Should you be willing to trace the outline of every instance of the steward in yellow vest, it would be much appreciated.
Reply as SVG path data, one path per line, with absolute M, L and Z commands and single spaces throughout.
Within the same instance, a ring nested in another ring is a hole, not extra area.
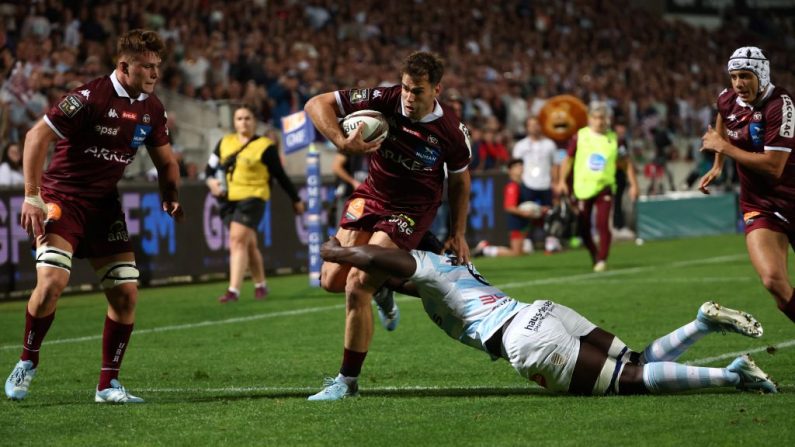
M 614 194 L 616 187 L 616 165 L 618 158 L 618 139 L 615 132 L 609 131 L 603 134 L 595 132 L 588 126 L 579 130 L 577 134 L 577 148 L 573 166 L 574 172 L 573 181 L 574 194 L 577 199 L 590 199 L 609 186 Z

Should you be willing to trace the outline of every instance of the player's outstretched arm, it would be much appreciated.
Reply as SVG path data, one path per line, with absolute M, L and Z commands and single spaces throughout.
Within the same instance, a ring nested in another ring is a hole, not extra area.
M 392 277 L 407 278 L 413 275 L 416 269 L 416 262 L 410 254 L 400 249 L 383 247 L 372 245 L 367 245 L 347 247 L 342 246 L 337 238 L 333 237 L 321 245 L 320 252 L 321 258 L 325 261 L 341 264 L 347 264 L 369 273 L 380 272 Z
M 448 193 L 451 212 L 451 235 L 445 243 L 445 249 L 451 249 L 456 255 L 459 266 L 468 263 L 470 256 L 469 247 L 465 239 L 466 227 L 470 197 L 471 181 L 469 170 L 458 173 L 450 173 L 448 180 L 449 189 Z
M 25 198 L 20 213 L 20 225 L 27 233 L 37 236 L 43 234 L 43 222 L 46 216 L 47 208 L 41 198 L 39 189 L 45 161 L 50 144 L 58 140 L 58 136 L 48 125 L 42 118 L 26 134 L 23 153 L 23 170 L 25 190 Z
M 182 220 L 184 216 L 184 212 L 179 202 L 178 191 L 179 181 L 179 168 L 173 154 L 170 143 L 165 145 L 148 149 L 149 154 L 157 170 L 160 193 L 161 193 L 162 209 L 178 221 Z

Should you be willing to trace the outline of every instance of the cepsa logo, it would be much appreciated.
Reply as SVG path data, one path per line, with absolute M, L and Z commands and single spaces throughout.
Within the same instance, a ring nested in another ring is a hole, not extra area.
M 115 136 L 118 134 L 119 128 L 120 127 L 111 127 L 107 126 L 95 125 L 95 130 L 100 136 L 105 135 Z

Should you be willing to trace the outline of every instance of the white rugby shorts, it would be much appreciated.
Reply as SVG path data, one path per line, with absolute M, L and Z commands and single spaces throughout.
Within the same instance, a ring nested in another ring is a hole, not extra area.
M 567 307 L 549 300 L 538 300 L 520 311 L 505 330 L 502 338 L 503 348 L 511 364 L 519 374 L 554 392 L 564 393 L 568 392 L 580 346 L 579 337 L 587 335 L 597 327 L 577 312 Z

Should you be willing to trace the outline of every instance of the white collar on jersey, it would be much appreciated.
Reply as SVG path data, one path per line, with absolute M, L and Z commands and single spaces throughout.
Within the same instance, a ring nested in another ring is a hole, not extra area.
M 443 110 L 439 102 L 435 99 L 435 105 L 434 110 L 419 120 L 418 122 L 423 123 L 428 123 L 433 121 L 443 116 Z M 401 115 L 408 117 L 408 115 L 406 114 L 402 99 L 401 97 Z
M 769 83 L 768 87 L 760 102 L 760 103 L 763 102 L 769 98 L 776 86 L 771 83 Z M 742 107 L 747 108 L 752 108 L 753 106 L 746 103 L 738 97 L 736 99 L 736 103 Z
M 143 101 L 148 98 L 149 95 L 145 93 L 141 93 L 137 98 L 132 98 L 122 85 L 118 79 L 115 70 L 110 74 L 110 79 L 118 96 L 126 98 L 129 98 L 131 103 L 135 101 Z

